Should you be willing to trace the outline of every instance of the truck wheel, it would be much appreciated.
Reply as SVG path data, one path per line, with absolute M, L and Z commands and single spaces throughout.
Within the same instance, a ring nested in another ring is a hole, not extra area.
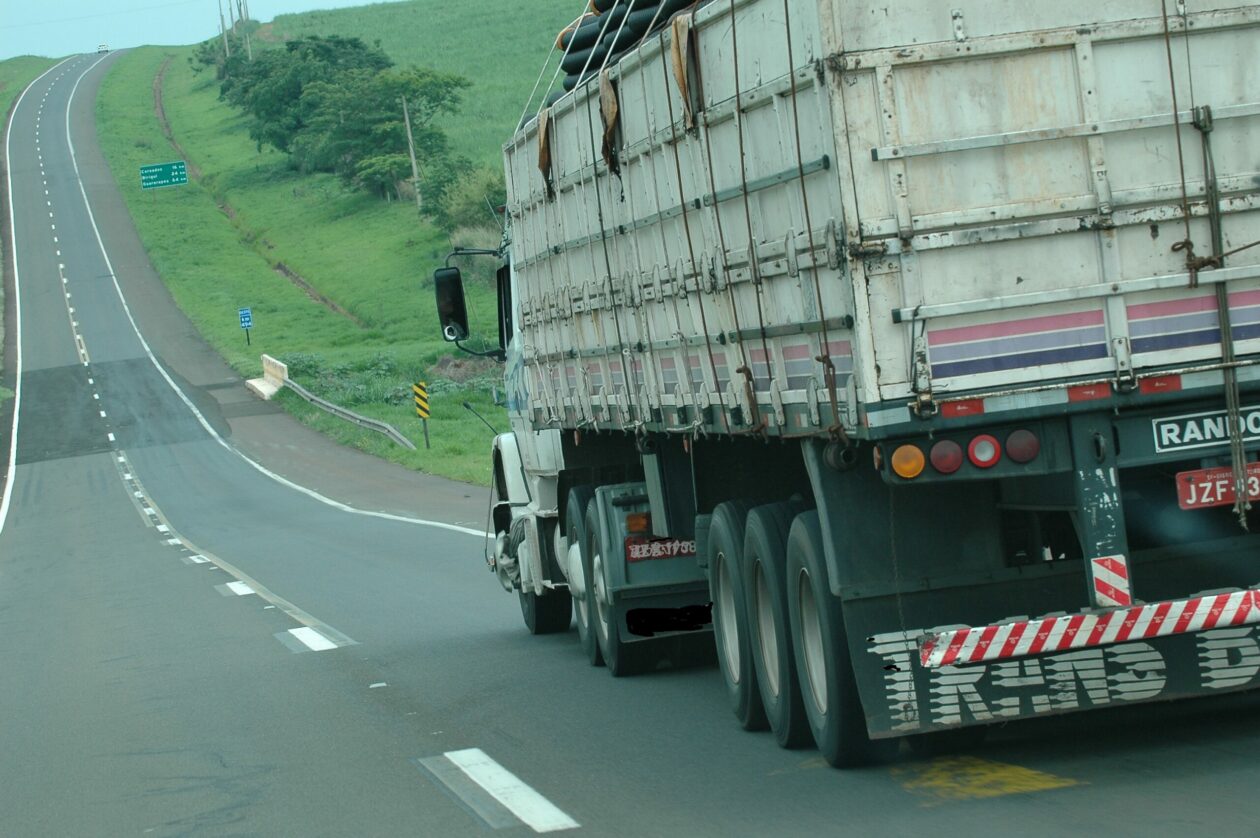
M 547 590 L 542 595 L 524 591 L 518 592 L 523 619 L 531 634 L 538 635 L 556 633 L 567 631 L 571 622 L 572 600 L 566 591 Z
M 803 702 L 814 739 L 822 756 L 834 767 L 850 767 L 870 763 L 876 758 L 878 749 L 868 736 L 849 651 L 840 602 L 830 591 L 819 518 L 816 511 L 807 511 L 797 516 L 790 530 L 787 546 L 785 579 L 795 663 L 799 674 Z
M 750 648 L 756 679 L 768 724 L 782 748 L 801 748 L 813 742 L 801 695 L 801 688 L 792 651 L 786 588 L 784 582 L 787 536 L 798 507 L 787 502 L 759 506 L 749 511 L 745 538 L 744 565 Z
M 622 640 L 619 625 L 621 621 L 615 608 L 607 602 L 604 568 L 605 554 L 600 536 L 597 503 L 593 498 L 587 506 L 585 523 L 587 552 L 589 559 L 586 592 L 591 625 L 604 663 L 615 678 L 630 674 L 633 667 L 634 648 Z
M 566 573 L 570 575 L 569 586 L 580 643 L 592 666 L 603 666 L 603 658 L 591 623 L 592 603 L 590 596 L 590 555 L 588 547 L 585 519 L 587 508 L 592 500 L 594 492 L 591 486 L 578 486 L 570 490 L 566 508 L 567 557 Z
M 749 505 L 742 501 L 728 501 L 718 505 L 713 512 L 706 552 L 713 612 L 714 637 L 719 665 L 726 686 L 729 702 L 740 725 L 747 730 L 764 730 L 767 724 L 756 679 L 750 647 L 745 577 L 743 570 L 744 535 Z

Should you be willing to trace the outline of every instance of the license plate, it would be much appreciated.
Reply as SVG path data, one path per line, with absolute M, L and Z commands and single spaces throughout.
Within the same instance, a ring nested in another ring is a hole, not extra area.
M 1184 510 L 1230 505 L 1234 504 L 1236 498 L 1232 470 L 1228 467 L 1218 467 L 1177 473 L 1176 478 L 1179 507 Z M 1249 499 L 1254 501 L 1260 498 L 1260 463 L 1248 463 L 1246 484 Z
M 688 557 L 694 557 L 696 552 L 696 542 L 692 540 L 630 536 L 625 539 L 626 561 L 631 562 Z

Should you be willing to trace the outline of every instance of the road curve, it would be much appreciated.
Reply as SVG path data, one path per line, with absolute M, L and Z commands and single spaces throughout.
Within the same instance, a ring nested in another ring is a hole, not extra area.
M 1253 788 L 1259 779 L 1254 696 L 1111 711 L 1010 725 L 970 754 L 932 759 L 906 757 L 864 771 L 834 772 L 809 751 L 779 751 L 767 735 L 739 732 L 712 666 L 670 668 L 617 681 L 585 665 L 572 636 L 528 637 L 512 598 L 502 594 L 479 560 L 484 495 L 340 450 L 250 397 L 179 316 L 146 260 L 95 143 L 92 101 L 113 55 L 71 57 L 32 84 L 14 110 L 5 141 L 14 274 L 11 322 L 20 326 L 20 401 L 0 524 L 0 636 L 6 638 L 0 707 L 0 823 L 12 835 L 468 835 L 573 830 L 595 835 L 1056 835 L 1105 829 L 1115 835 L 1255 834 Z

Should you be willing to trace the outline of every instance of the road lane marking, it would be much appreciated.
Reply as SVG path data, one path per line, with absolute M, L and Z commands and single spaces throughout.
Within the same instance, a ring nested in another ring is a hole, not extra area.
M 18 426 L 21 404 L 23 368 L 22 337 L 21 288 L 16 230 L 16 212 L 10 211 L 10 242 L 12 243 L 15 347 L 14 358 L 15 375 L 13 413 L 6 473 L 3 490 L 0 494 L 0 534 L 5 529 L 18 469 L 17 464 Z M 10 162 L 5 171 L 8 206 L 13 207 L 13 195 L 11 142 L 13 119 L 9 119 L 5 132 L 5 159 Z M 15 114 L 32 88 L 64 63 L 63 61 L 44 72 L 22 90 L 12 107 L 11 114 Z
M 907 791 L 929 798 L 934 804 L 1040 792 L 1076 786 L 1079 781 L 1020 766 L 969 756 L 951 756 L 892 770 Z
M 344 512 L 387 520 L 463 533 L 485 539 L 492 539 L 493 535 L 483 530 L 414 517 L 360 509 L 342 503 L 292 481 L 272 471 L 249 457 L 226 441 L 210 423 L 159 362 L 137 324 L 124 294 L 102 238 L 79 168 L 70 128 L 70 111 L 80 83 L 104 58 L 92 62 L 77 78 L 70 92 L 65 115 L 65 133 L 73 168 L 88 218 L 110 277 L 125 314 L 150 362 L 211 438 L 228 451 L 239 457 L 247 464 L 266 477 L 326 505 Z
M 515 775 L 499 764 L 478 747 L 443 753 L 441 757 L 426 758 L 413 761 L 426 773 L 456 795 L 458 799 L 491 827 L 497 829 L 509 828 L 524 823 L 536 832 L 552 832 L 578 828 L 580 824 Z M 448 766 L 452 766 L 458 771 L 452 772 Z
M 338 648 L 337 644 L 312 628 L 305 626 L 288 630 L 287 634 L 293 637 L 313 651 L 323 651 Z
M 226 596 L 245 596 L 255 594 L 255 591 L 246 584 L 239 581 L 235 581 L 224 584 L 214 586 L 222 593 Z

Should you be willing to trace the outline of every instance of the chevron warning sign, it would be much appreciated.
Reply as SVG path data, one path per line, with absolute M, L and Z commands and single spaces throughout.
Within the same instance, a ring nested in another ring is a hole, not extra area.
M 430 406 L 426 382 L 417 382 L 413 387 L 414 400 L 418 417 L 425 420 L 430 419 Z

